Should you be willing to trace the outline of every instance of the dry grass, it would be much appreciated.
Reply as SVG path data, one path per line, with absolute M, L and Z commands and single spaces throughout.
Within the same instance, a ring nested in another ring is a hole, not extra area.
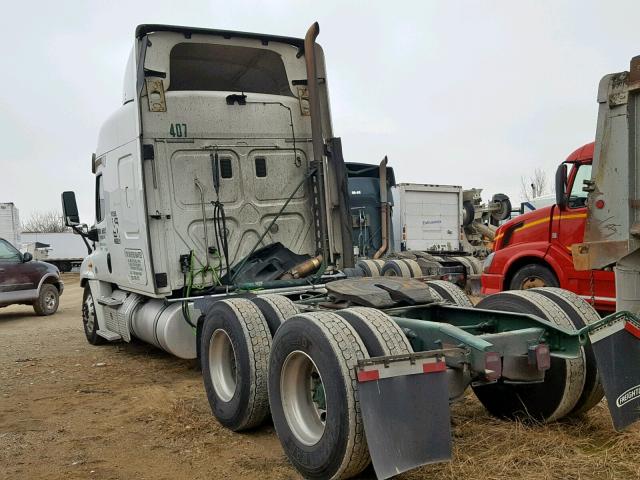
M 544 425 L 527 425 L 520 422 L 506 422 L 491 418 L 475 398 L 470 393 L 461 403 L 453 407 L 453 459 L 451 463 L 431 465 L 405 475 L 407 479 L 421 478 L 448 479 L 525 479 L 529 480 L 556 479 L 571 480 L 640 479 L 640 429 L 636 426 L 622 434 L 614 432 L 604 401 L 583 417 L 563 422 Z
M 640 426 L 634 426 L 624 433 L 617 433 L 613 430 L 606 405 L 604 401 L 583 417 L 546 425 L 504 421 L 492 418 L 470 392 L 463 400 L 452 407 L 453 437 L 453 458 L 451 462 L 426 466 L 397 477 L 404 480 L 415 479 L 462 480 L 473 479 L 491 480 L 514 479 L 541 480 L 555 479 L 573 480 L 640 479 Z M 190 445 L 196 455 L 220 453 L 228 448 L 246 448 L 256 435 L 265 439 L 272 436 L 273 446 L 279 450 L 272 426 L 266 426 L 256 431 L 241 435 L 229 432 L 213 421 L 206 400 L 196 398 L 174 402 L 163 423 L 169 437 Z M 267 471 L 275 478 L 295 478 L 296 474 L 283 455 L 266 459 L 253 448 L 248 448 L 246 461 Z M 364 472 L 363 478 L 375 478 L 372 469 Z

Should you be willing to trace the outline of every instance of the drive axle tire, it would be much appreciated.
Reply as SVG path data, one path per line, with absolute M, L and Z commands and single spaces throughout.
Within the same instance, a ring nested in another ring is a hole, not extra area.
M 305 479 L 340 479 L 355 476 L 367 467 L 370 460 L 359 403 L 357 381 L 354 366 L 358 360 L 368 358 L 364 344 L 355 331 L 342 317 L 332 312 L 315 312 L 296 315 L 288 320 L 279 328 L 273 341 L 269 372 L 269 397 L 273 422 L 279 439 L 286 456 Z
M 61 261 L 63 262 L 59 262 L 56 266 L 58 266 L 59 270 L 64 273 L 69 272 L 72 270 L 72 266 L 71 262 L 65 261 Z
M 381 269 L 382 267 L 378 260 L 359 260 L 356 264 L 356 268 L 360 268 L 364 272 L 365 276 L 370 277 L 376 277 L 381 276 Z
M 300 312 L 298 308 L 290 299 L 281 295 L 271 294 L 269 295 L 261 295 L 250 299 L 259 309 L 265 318 L 269 327 L 269 330 L 273 338 L 277 329 L 286 319 Z
M 396 276 L 406 278 L 412 278 L 411 270 L 407 264 L 404 260 L 396 259 L 398 260 L 388 260 L 384 265 L 381 272 L 381 276 Z
M 238 298 L 215 302 L 205 314 L 200 341 L 200 361 L 206 394 L 214 416 L 224 426 L 234 431 L 244 430 L 261 425 L 269 411 L 267 380 L 269 352 L 271 347 L 271 337 L 267 322 L 258 307 L 251 300 Z
M 513 276 L 509 284 L 509 290 L 527 290 L 531 288 L 544 287 L 558 287 L 559 285 L 558 281 L 554 273 L 546 266 L 538 264 L 528 264 L 518 269 Z
M 356 331 L 363 342 L 370 357 L 375 357 L 391 355 L 397 355 L 413 353 L 412 347 L 401 327 L 382 311 L 366 307 L 355 307 L 337 311 L 336 313 L 347 321 Z
M 556 303 L 568 316 L 576 329 L 581 329 L 586 325 L 602 319 L 596 311 L 590 304 L 574 293 L 560 288 L 550 287 L 545 288 L 537 288 L 530 290 L 539 293 L 545 296 Z M 582 347 L 584 353 L 585 363 L 585 384 L 581 395 L 576 405 L 569 415 L 580 415 L 587 412 L 600 402 L 604 395 L 604 391 L 600 379 L 596 361 L 592 346 L 590 344 Z
M 106 343 L 106 339 L 98 335 L 98 324 L 94 301 L 89 285 L 85 285 L 83 294 L 82 311 L 83 328 L 88 342 L 92 345 L 100 345 Z
M 40 289 L 39 296 L 33 303 L 33 307 L 36 314 L 42 316 L 46 316 L 54 314 L 57 311 L 59 303 L 59 292 L 55 285 L 49 284 L 43 284 Z
M 457 306 L 470 307 L 474 307 L 470 299 L 462 289 L 453 283 L 443 280 L 433 280 L 426 282 L 428 286 L 440 296 L 444 300 Z
M 469 256 L 470 257 L 465 257 L 470 264 L 471 264 L 473 271 L 472 273 L 475 274 L 481 275 L 483 272 L 483 265 L 482 263 L 479 259 L 475 257 Z
M 468 275 L 473 274 L 474 270 L 472 265 L 468 260 L 466 257 L 461 257 L 457 256 L 459 257 L 451 257 L 451 258 L 459 263 L 464 267 L 467 276 Z
M 409 268 L 410 269 L 412 278 L 416 278 L 421 277 L 423 276 L 422 271 L 420 266 L 416 260 L 407 259 L 403 259 L 403 261 Z
M 545 372 L 544 382 L 527 384 L 507 384 L 501 379 L 496 383 L 472 387 L 476 396 L 489 412 L 496 417 L 509 419 L 518 418 L 547 422 L 558 420 L 566 416 L 575 408 L 585 386 L 585 368 L 584 355 L 574 359 L 551 358 L 551 368 Z M 568 315 L 553 301 L 541 294 L 531 291 L 508 291 L 486 297 L 477 304 L 477 308 L 533 314 L 568 329 L 575 329 Z

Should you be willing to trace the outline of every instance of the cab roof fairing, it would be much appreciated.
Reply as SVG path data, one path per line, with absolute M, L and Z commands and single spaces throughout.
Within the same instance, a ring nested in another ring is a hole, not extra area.
M 125 87 L 123 97 L 123 104 L 133 100 L 142 93 L 145 79 L 144 62 L 143 60 L 146 56 L 147 42 L 143 41 L 149 34 L 166 32 L 182 34 L 185 39 L 190 39 L 194 35 L 216 36 L 228 40 L 236 38 L 259 41 L 265 47 L 271 42 L 292 46 L 297 49 L 296 58 L 304 56 L 304 39 L 292 37 L 226 30 L 171 25 L 151 24 L 141 24 L 136 27 L 134 47 L 130 55 L 125 74 Z M 323 120 L 328 132 L 332 134 L 332 126 L 330 120 L 330 110 L 328 94 L 326 83 L 326 68 L 323 49 L 320 44 L 316 43 L 316 55 L 318 63 L 318 76 L 323 80 L 325 97 L 324 101 L 326 112 L 323 112 Z M 135 88 L 130 87 L 135 79 Z
M 571 153 L 563 163 L 578 163 L 590 161 L 592 160 L 594 152 L 595 142 L 590 142 L 580 147 Z

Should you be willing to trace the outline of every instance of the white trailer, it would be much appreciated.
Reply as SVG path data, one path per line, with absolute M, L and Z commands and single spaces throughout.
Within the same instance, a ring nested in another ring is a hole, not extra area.
M 400 250 L 432 251 L 436 250 L 455 251 L 461 250 L 461 241 L 463 216 L 462 203 L 462 187 L 449 185 L 438 185 L 401 183 L 392 189 L 394 203 L 393 218 L 393 225 L 394 245 L 398 246 Z
M 87 249 L 80 235 L 71 232 L 53 233 L 28 233 L 22 233 L 22 246 L 21 250 L 31 253 L 35 259 L 47 262 L 57 266 L 61 272 L 69 272 L 75 267 L 79 267 L 83 260 L 87 255 Z
M 10 202 L 11 203 L 0 203 L 0 238 L 3 238 L 8 241 L 17 248 L 20 248 L 20 229 L 19 212 L 14 203 Z

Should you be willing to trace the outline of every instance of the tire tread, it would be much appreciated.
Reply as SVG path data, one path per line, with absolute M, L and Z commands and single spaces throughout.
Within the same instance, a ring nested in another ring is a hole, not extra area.
M 469 298 L 460 287 L 450 282 L 443 280 L 432 280 L 426 282 L 432 290 L 435 290 L 443 300 L 448 301 L 457 306 L 469 307 L 473 307 L 473 304 Z

